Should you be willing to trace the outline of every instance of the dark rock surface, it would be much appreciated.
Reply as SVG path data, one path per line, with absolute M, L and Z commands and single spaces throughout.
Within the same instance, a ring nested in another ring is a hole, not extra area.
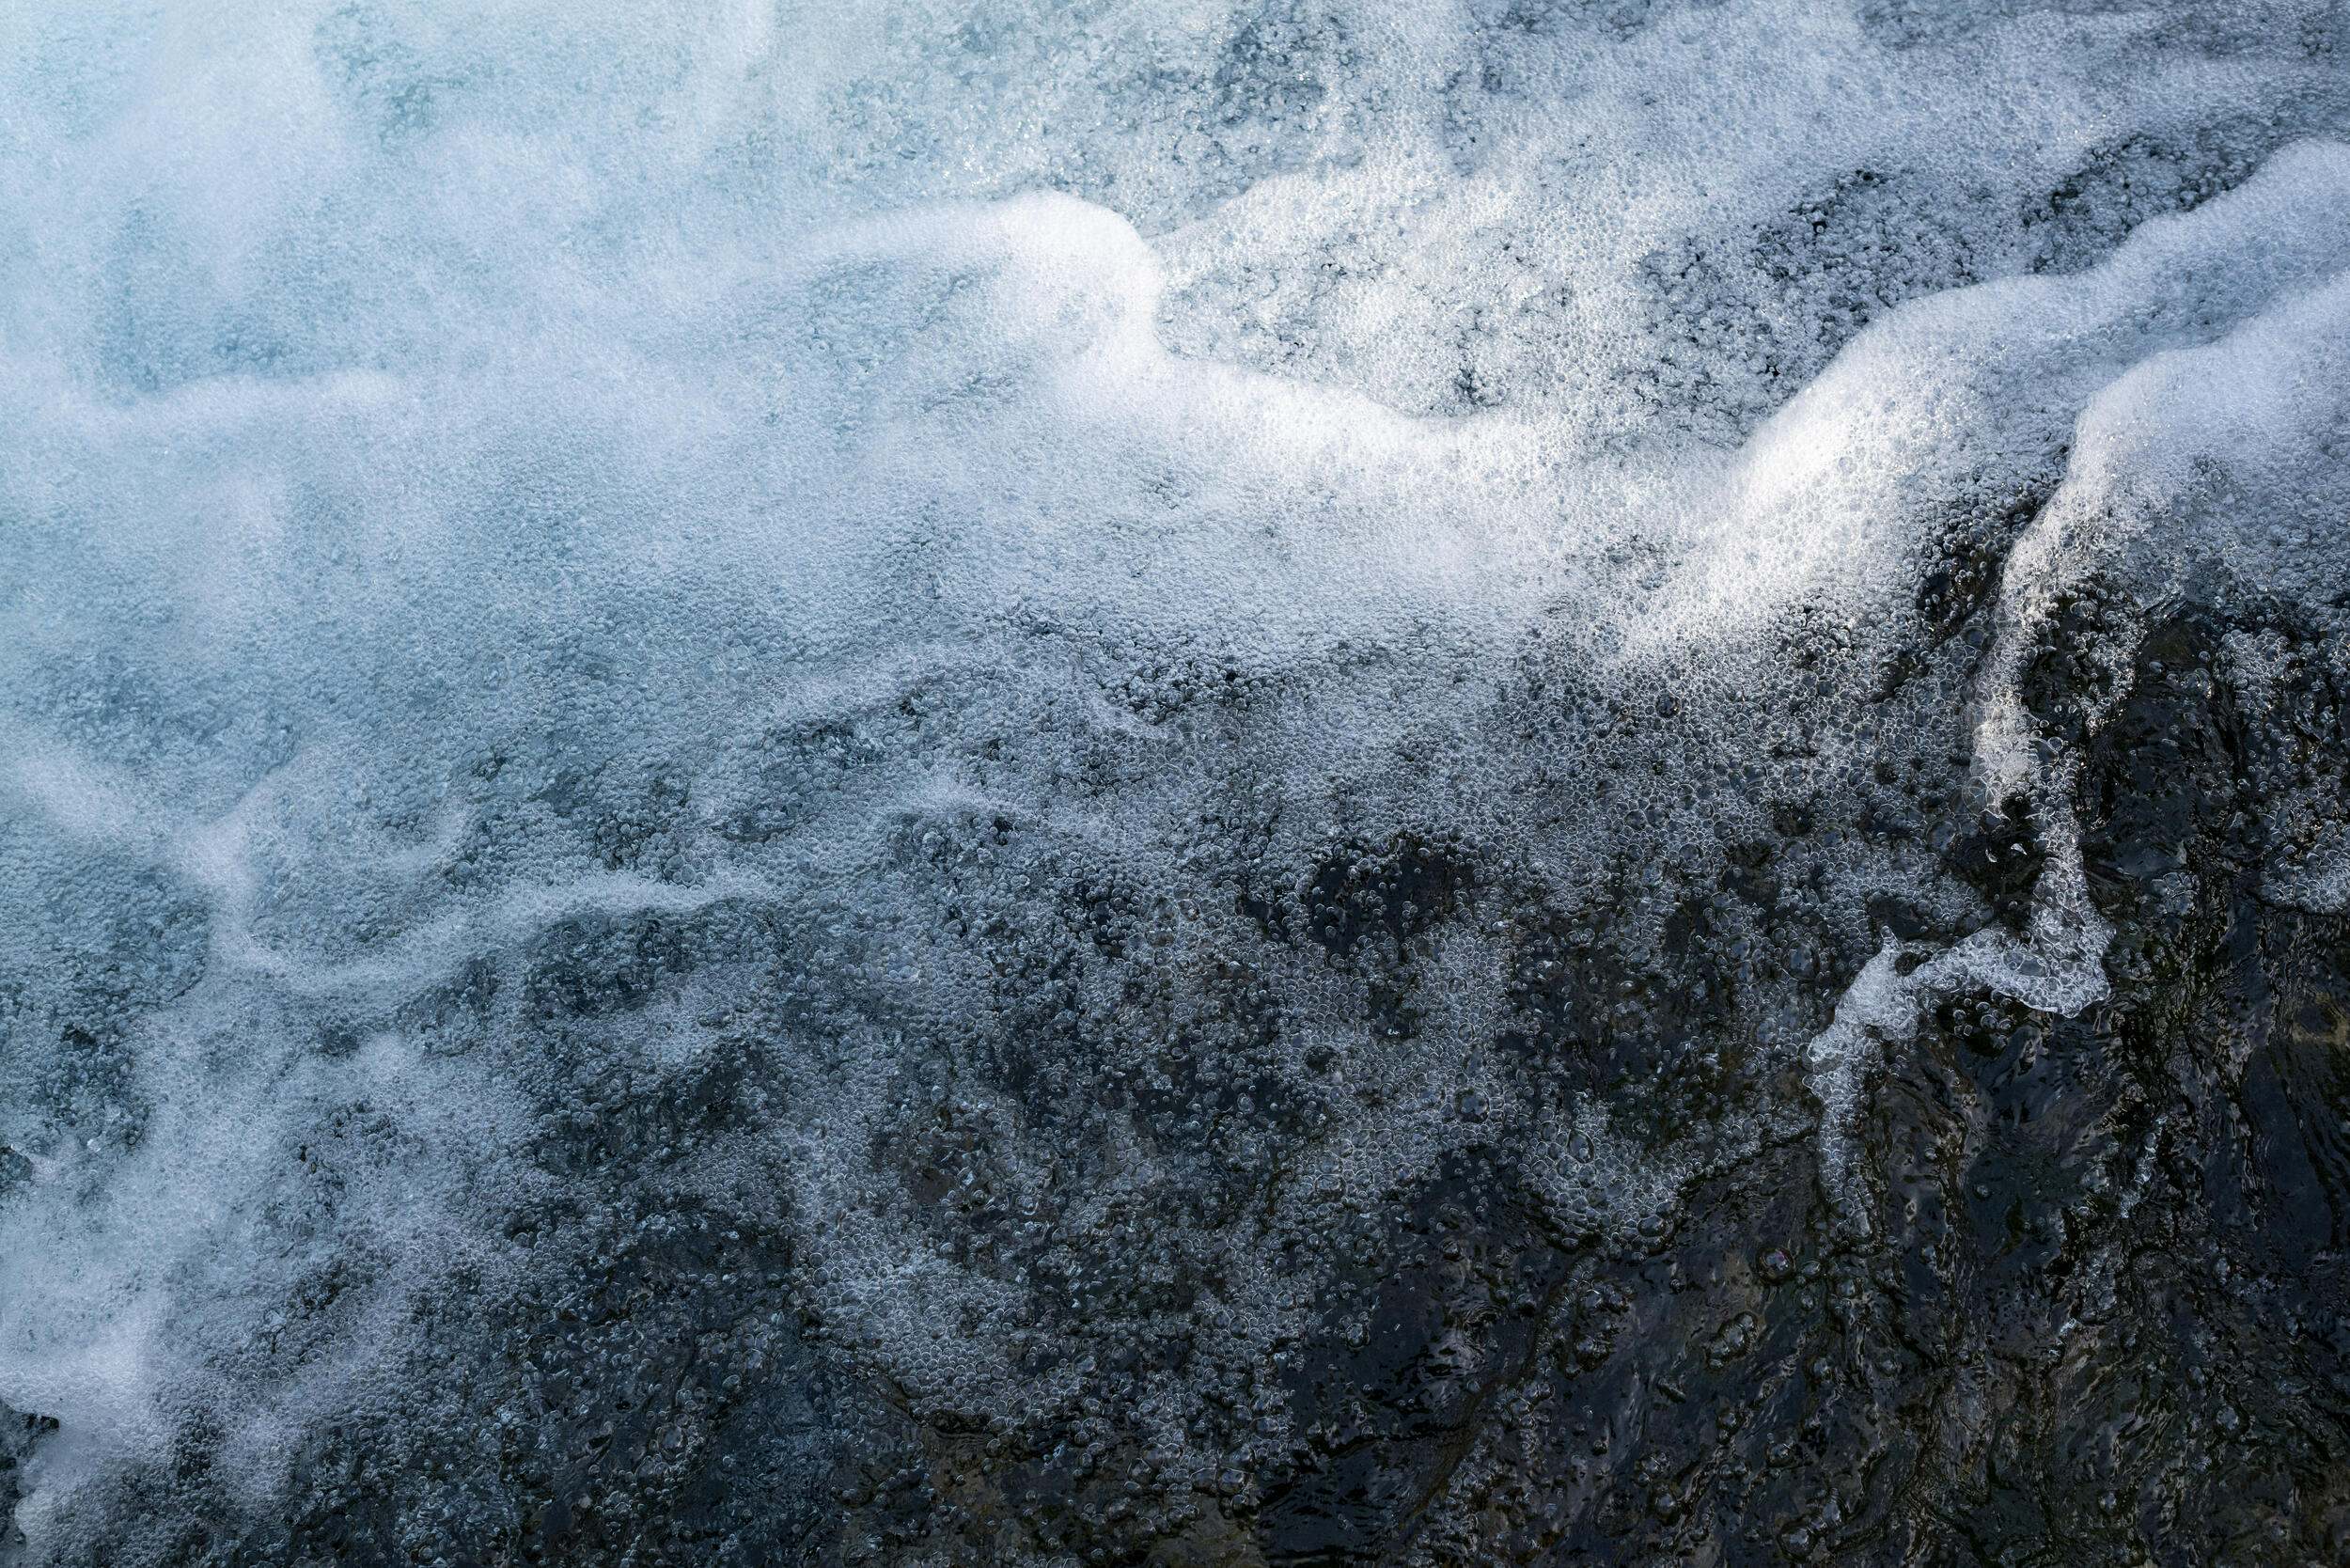
M 0 1565 L 1207 1568 L 1449 1564 L 2328 1565 L 2350 1562 L 2350 166 L 2339 7 L 1861 6 L 1475 3 L 1441 19 L 1300 3 L 1209 8 L 1197 27 L 1111 6 L 768 19 L 472 24 L 438 8 L 352 6 L 175 59 L 204 115 L 123 75 L 150 39 L 43 24 L 0 170 L 55 218 L 0 438 Z M 235 116 L 248 82 L 288 86 L 270 136 Z

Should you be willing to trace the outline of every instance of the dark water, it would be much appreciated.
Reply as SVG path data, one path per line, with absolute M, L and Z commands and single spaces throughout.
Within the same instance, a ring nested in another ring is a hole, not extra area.
M 2350 1557 L 2350 160 L 2340 8 L 1532 6 L 639 9 L 350 6 L 154 18 L 39 7 L 8 28 L 0 486 L 0 1564 L 2339 1564 Z

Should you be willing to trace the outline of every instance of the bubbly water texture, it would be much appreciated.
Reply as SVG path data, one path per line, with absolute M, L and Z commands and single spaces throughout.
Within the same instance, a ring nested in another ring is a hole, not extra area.
M 1351 1330 L 1339 1272 L 1281 1251 L 1497 1149 L 1544 1234 L 1598 1251 L 1668 1236 L 1695 1187 L 1797 1143 L 1844 1234 L 1882 1231 L 1888 1188 L 1863 1148 L 1872 1081 L 1950 1006 L 2015 1005 L 2054 1026 L 2107 1000 L 2117 912 L 2083 839 L 2085 751 L 2143 678 L 2140 636 L 2183 603 L 2233 615 L 2220 668 L 2246 713 L 2311 713 L 2308 681 L 2350 682 L 2350 26 L 2337 6 L 1295 5 L 18 5 L 0 24 L 0 1403 L 34 1419 L 0 1562 L 195 1560 L 252 1551 L 362 1429 L 419 1477 L 521 1407 L 501 1378 L 647 1234 L 726 1233 L 673 1261 L 745 1380 L 812 1387 L 818 1361 L 916 1421 L 1055 1444 L 1114 1386 L 1155 1497 L 1223 1497 L 1161 1522 L 1170 1540 L 1269 1488 L 1263 1435 L 1203 1436 L 1256 1388 L 1261 1434 L 1305 1428 L 1296 1391 L 1215 1379 Z M 2280 825 L 2249 872 L 2266 899 L 2322 919 L 2350 912 L 2338 728 L 2252 779 Z M 494 1494 L 454 1478 L 399 1494 L 415 1560 L 494 1553 Z M 896 1418 L 870 1402 L 745 1459 L 831 1520 L 840 1445 Z M 1962 872 L 1934 810 L 1893 829 L 1874 791 L 1900 772 L 1949 780 L 1941 819 L 1990 857 Z M 1089 1322 L 1145 1347 L 1140 1368 L 1051 1350 Z M 887 1538 L 910 1560 L 970 1560 L 937 1522 Z

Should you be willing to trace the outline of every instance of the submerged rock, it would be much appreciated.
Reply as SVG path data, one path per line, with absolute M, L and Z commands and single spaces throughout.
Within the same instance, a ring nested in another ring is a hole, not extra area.
M 2313 1563 L 2350 1560 L 2350 93 L 2323 6 L 2108 16 L 2007 8 L 1477 4 L 1450 12 L 1277 5 L 760 12 L 562 6 L 483 20 L 428 4 L 21 23 L 0 169 L 28 237 L 0 253 L 0 1564 L 570 1564 Z

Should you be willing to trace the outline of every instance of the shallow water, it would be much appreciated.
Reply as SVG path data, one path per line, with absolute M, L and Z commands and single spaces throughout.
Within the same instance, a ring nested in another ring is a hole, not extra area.
M 2334 1563 L 2350 1540 L 2350 22 L 2339 6 L 1120 5 L 27 7 L 0 29 L 0 1563 Z

